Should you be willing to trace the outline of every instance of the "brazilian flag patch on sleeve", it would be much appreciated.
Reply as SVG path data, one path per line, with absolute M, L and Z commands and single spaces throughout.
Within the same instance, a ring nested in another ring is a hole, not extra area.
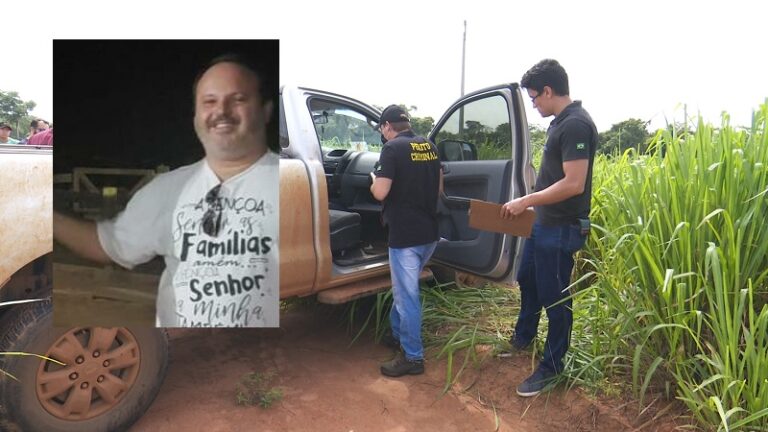
M 585 148 L 585 143 L 577 143 L 576 145 L 576 149 L 579 150 L 584 150 Z

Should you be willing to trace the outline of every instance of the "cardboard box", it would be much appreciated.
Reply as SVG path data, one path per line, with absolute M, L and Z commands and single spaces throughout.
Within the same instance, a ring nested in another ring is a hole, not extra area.
M 524 212 L 511 219 L 505 219 L 501 217 L 501 211 L 502 205 L 478 200 L 470 200 L 469 219 L 469 226 L 476 229 L 501 233 L 508 234 L 520 237 L 530 237 L 533 224 L 536 218 L 535 211 L 531 208 L 526 209 Z

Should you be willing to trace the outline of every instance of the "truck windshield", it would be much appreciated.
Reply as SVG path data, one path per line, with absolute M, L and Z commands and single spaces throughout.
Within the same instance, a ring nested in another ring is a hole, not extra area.
M 375 121 L 361 112 L 336 102 L 319 99 L 314 99 L 309 103 L 315 128 L 323 150 L 340 149 L 377 152 L 381 152 L 381 139 L 378 131 L 374 129 Z

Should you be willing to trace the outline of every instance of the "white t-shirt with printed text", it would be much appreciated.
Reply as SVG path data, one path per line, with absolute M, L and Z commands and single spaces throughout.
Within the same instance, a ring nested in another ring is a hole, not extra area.
M 161 327 L 275 327 L 279 325 L 279 156 L 269 151 L 246 170 L 222 183 L 204 160 L 158 176 L 134 195 L 123 212 L 114 219 L 97 223 L 98 237 L 105 252 L 117 263 L 128 268 L 149 261 L 157 255 L 164 256 L 166 266 L 159 284 L 157 302 L 157 325 Z M 206 194 L 220 183 L 219 200 L 221 215 L 219 232 L 214 238 L 203 231 L 203 217 L 211 204 L 205 201 Z

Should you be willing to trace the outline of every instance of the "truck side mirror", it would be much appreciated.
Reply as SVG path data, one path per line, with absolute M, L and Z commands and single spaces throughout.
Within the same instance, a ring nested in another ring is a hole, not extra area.
M 449 162 L 471 160 L 477 160 L 477 150 L 475 145 L 468 142 L 452 140 L 444 140 L 437 144 L 439 156 L 440 160 Z

